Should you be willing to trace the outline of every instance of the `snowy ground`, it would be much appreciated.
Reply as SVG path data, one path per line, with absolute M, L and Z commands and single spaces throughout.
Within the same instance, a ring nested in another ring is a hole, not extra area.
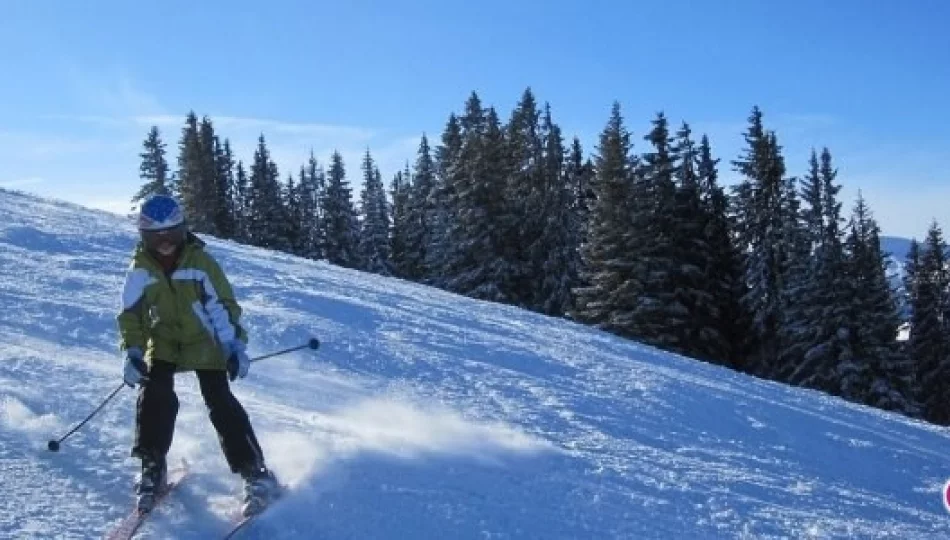
M 950 516 L 941 503 L 940 491 L 950 472 L 946 431 L 804 391 L 756 380 L 567 323 L 418 286 L 215 240 L 209 247 L 229 273 L 246 310 L 253 356 L 319 338 L 323 348 L 254 363 L 248 378 L 234 384 L 235 392 L 247 407 L 273 469 L 296 491 L 244 535 L 248 538 L 950 538 Z M 55 455 L 44 446 L 90 412 L 121 380 L 114 319 L 123 272 L 136 235 L 128 222 L 116 216 L 0 190 L 0 534 L 2 538 L 99 538 L 128 511 L 136 464 L 129 456 L 135 393 L 124 391 Z M 206 539 L 223 534 L 236 503 L 239 480 L 228 472 L 192 376 L 181 375 L 176 382 L 182 404 L 171 460 L 187 459 L 196 473 L 144 530 L 146 538 Z

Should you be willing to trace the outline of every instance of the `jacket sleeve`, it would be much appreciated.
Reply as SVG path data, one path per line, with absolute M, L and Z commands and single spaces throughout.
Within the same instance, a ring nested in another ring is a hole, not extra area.
M 204 284 L 205 297 L 203 302 L 219 340 L 224 344 L 237 339 L 247 344 L 248 340 L 247 332 L 240 323 L 242 309 L 236 299 L 232 286 L 217 261 L 211 256 L 206 253 L 205 270 L 207 280 Z
M 147 339 L 145 328 L 145 317 L 146 313 L 145 302 L 145 290 L 147 286 L 154 282 L 154 278 L 144 269 L 132 266 L 127 273 L 121 297 L 121 310 L 117 317 L 117 321 L 120 337 L 119 349 L 124 351 L 131 347 L 138 347 L 144 351 Z

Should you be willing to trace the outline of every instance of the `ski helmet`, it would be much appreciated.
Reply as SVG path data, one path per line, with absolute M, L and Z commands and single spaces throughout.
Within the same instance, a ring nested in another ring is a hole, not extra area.
M 171 228 L 179 226 L 184 223 L 184 215 L 181 207 L 177 200 L 170 196 L 164 195 L 153 195 L 146 200 L 140 207 L 138 219 L 138 227 L 140 231 L 153 231 Z
M 180 204 L 172 197 L 165 195 L 154 195 L 145 201 L 140 207 L 138 221 L 138 226 L 143 243 L 147 249 L 168 256 L 174 254 L 185 241 L 185 227 L 184 214 Z

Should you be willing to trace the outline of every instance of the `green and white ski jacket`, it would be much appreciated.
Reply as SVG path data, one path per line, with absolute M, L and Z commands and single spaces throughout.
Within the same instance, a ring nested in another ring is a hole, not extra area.
M 188 234 L 177 267 L 170 275 L 166 275 L 160 263 L 145 250 L 141 243 L 136 246 L 127 273 L 121 299 L 122 307 L 117 319 L 120 336 L 120 350 L 124 351 L 131 347 L 140 347 L 145 353 L 146 362 L 156 359 L 176 364 L 180 371 L 199 369 L 226 369 L 226 360 L 223 345 L 237 339 L 247 344 L 247 333 L 239 322 L 242 311 L 234 296 L 232 287 L 215 259 L 204 250 L 205 243 L 195 235 Z

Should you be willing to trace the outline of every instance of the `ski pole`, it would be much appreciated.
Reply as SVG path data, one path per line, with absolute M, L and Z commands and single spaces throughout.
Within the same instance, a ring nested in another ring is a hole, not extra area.
M 67 438 L 77 431 L 84 425 L 94 416 L 127 385 L 123 382 L 118 386 L 84 419 L 59 439 L 51 439 L 48 443 L 48 449 L 53 452 L 58 452 L 61 443 Z M 321 345 L 317 338 L 312 338 L 305 344 L 289 348 L 260 356 L 251 359 L 252 362 L 259 361 L 268 358 L 307 348 L 315 350 Z
M 321 342 L 316 338 L 312 338 L 305 344 L 293 347 L 249 359 L 254 362 L 302 349 L 309 348 L 314 350 L 319 348 Z
M 58 440 L 50 440 L 48 443 L 48 449 L 53 452 L 58 452 L 61 442 L 63 441 L 79 429 L 104 407 L 118 393 L 126 384 L 123 382 L 105 398 L 93 412 L 89 414 L 86 418 Z

